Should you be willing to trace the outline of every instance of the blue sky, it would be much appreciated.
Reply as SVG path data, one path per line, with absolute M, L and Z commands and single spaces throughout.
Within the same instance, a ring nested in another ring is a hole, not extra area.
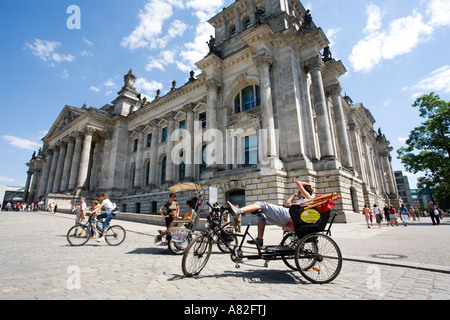
M 173 79 L 182 84 L 186 82 L 192 69 L 198 72 L 194 64 L 208 53 L 206 42 L 214 30 L 206 21 L 223 8 L 232 4 L 235 0 L 82 0 L 78 1 L 52 0 L 43 1 L 0 0 L 0 34 L 2 41 L 0 53 L 1 78 L 0 82 L 1 102 L 0 151 L 0 184 L 25 185 L 27 168 L 25 164 L 42 145 L 41 139 L 50 128 L 66 104 L 79 107 L 85 104 L 99 108 L 113 100 L 123 84 L 123 76 L 131 67 L 138 79 L 136 85 L 139 91 L 154 97 L 157 89 L 161 89 L 163 94 L 170 90 Z M 302 2 L 311 11 L 315 24 L 322 28 L 330 40 L 333 57 L 343 62 L 349 72 L 340 79 L 343 89 L 355 102 L 362 102 L 376 118 L 375 131 L 380 127 L 395 150 L 403 145 L 411 130 L 421 122 L 417 110 L 410 107 L 417 96 L 434 91 L 446 100 L 450 100 L 450 0 L 374 0 L 370 2 L 358 0 L 310 0 Z M 67 23 L 75 12 L 66 10 L 74 4 L 80 9 L 80 29 L 69 29 Z M 393 151 L 393 170 L 405 170 Z M 414 188 L 417 176 L 410 175 L 410 186 Z

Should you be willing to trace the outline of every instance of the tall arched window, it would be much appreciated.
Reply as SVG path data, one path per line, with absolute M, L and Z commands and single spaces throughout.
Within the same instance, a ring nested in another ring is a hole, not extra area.
M 237 113 L 251 109 L 260 105 L 260 90 L 259 86 L 253 85 L 252 85 L 245 88 L 239 92 L 236 96 L 234 101 L 235 109 L 235 113 Z

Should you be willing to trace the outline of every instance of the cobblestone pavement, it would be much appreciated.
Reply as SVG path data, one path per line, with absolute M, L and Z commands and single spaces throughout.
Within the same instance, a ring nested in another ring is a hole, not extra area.
M 428 225 L 427 229 L 436 228 L 430 233 L 446 235 L 439 244 L 430 243 L 428 238 L 418 238 L 419 225 L 401 229 L 389 228 L 365 230 L 361 224 L 335 225 L 333 237 L 341 248 L 345 259 L 340 275 L 332 283 L 324 285 L 311 284 L 298 273 L 287 269 L 281 261 L 272 262 L 265 269 L 262 261 L 253 261 L 251 265 L 243 265 L 237 270 L 228 255 L 221 253 L 215 248 L 208 264 L 199 276 L 186 279 L 181 270 L 181 256 L 171 255 L 165 245 L 154 245 L 154 236 L 160 227 L 130 222 L 112 220 L 114 224 L 122 225 L 127 231 L 127 237 L 122 245 L 115 247 L 92 240 L 82 247 L 71 247 L 66 240 L 67 230 L 74 224 L 74 216 L 64 214 L 0 212 L 0 300 L 36 299 L 40 300 L 57 299 L 69 300 L 78 299 L 147 299 L 154 300 L 179 299 L 202 300 L 307 300 L 330 299 L 352 300 L 381 299 L 441 299 L 450 300 L 450 272 L 447 256 L 437 251 L 430 256 L 441 255 L 427 264 L 413 257 L 415 252 L 428 251 L 434 246 L 447 253 L 449 224 L 446 220 L 438 227 Z M 388 255 L 397 253 L 396 247 L 408 256 L 410 261 L 370 259 L 370 252 Z M 278 238 L 279 231 L 269 226 L 266 241 Z M 380 242 L 382 247 L 387 246 L 383 241 L 392 244 L 383 251 L 370 247 L 367 243 Z M 402 242 L 415 245 L 416 250 L 401 249 Z M 413 239 L 407 238 L 407 230 L 413 234 Z

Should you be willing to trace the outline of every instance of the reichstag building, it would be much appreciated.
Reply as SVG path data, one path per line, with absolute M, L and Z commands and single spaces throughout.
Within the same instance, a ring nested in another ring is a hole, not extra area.
M 349 96 L 343 94 L 339 79 L 347 71 L 342 62 L 332 57 L 329 42 L 321 28 L 316 26 L 310 14 L 298 0 L 238 0 L 208 21 L 216 30 L 209 42 L 209 54 L 195 65 L 202 71 L 197 76 L 192 71 L 188 81 L 179 87 L 174 80 L 171 91 L 164 95 L 157 91 L 153 100 L 136 91 L 134 84 L 136 79 L 131 69 L 124 77 L 124 85 L 113 102 L 100 108 L 65 106 L 43 140 L 43 146 L 27 165 L 29 169 L 25 196 L 28 201 L 56 202 L 59 209 L 70 209 L 74 201 L 81 196 L 91 199 L 106 191 L 123 212 L 155 212 L 168 198 L 168 186 L 179 182 L 192 181 L 203 186 L 208 201 L 213 186 L 220 205 L 227 200 L 242 205 L 262 200 L 279 205 L 296 190 L 296 180 L 311 182 L 318 193 L 339 192 L 342 197 L 334 209 L 340 212 L 338 220 L 345 223 L 360 218 L 363 204 L 400 204 L 391 163 L 392 148 L 380 129 L 374 129 L 375 118 L 361 103 L 354 103 Z

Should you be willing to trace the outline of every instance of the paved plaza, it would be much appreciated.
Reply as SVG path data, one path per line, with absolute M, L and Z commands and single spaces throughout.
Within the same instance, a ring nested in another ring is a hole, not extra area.
M 209 263 L 198 277 L 186 278 L 181 271 L 181 256 L 172 255 L 165 245 L 154 245 L 154 237 L 160 227 L 152 225 L 115 220 L 112 224 L 121 224 L 127 231 L 127 237 L 122 245 L 115 247 L 92 240 L 82 247 L 71 247 L 66 240 L 66 232 L 74 223 L 74 216 L 65 214 L 0 212 L 0 300 L 94 299 L 207 300 L 304 300 L 337 299 L 344 300 L 393 299 L 397 300 L 412 299 L 423 300 L 450 299 L 450 273 L 448 248 L 450 237 L 450 219 L 445 219 L 440 226 L 432 226 L 428 218 L 422 218 L 422 222 L 411 222 L 408 227 L 374 227 L 367 229 L 363 223 L 333 225 L 333 237 L 340 247 L 344 257 L 342 272 L 331 284 L 317 285 L 309 283 L 297 272 L 290 270 L 280 261 L 271 262 L 265 269 L 262 261 L 254 261 L 249 265 L 243 265 L 237 270 L 227 254 L 220 253 L 215 246 Z M 265 243 L 279 243 L 282 231 L 275 227 L 267 227 Z

